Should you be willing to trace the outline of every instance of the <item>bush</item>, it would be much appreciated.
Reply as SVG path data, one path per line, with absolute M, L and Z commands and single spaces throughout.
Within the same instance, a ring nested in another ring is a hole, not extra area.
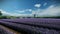
M 7 19 L 7 17 L 5 16 L 0 16 L 0 19 Z

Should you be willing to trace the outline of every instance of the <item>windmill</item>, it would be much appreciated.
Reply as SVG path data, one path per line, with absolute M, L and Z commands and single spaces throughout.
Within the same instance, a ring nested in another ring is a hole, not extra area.
M 39 9 L 41 5 L 42 4 L 36 4 L 34 6 L 38 9 L 36 10 L 40 10 Z M 34 13 L 34 18 L 35 18 L 38 12 L 38 11 L 34 11 L 33 15 Z

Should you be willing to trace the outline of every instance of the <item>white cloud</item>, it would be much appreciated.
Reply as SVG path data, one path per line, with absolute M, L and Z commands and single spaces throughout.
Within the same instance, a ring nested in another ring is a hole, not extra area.
M 52 5 L 47 8 L 48 9 L 55 8 L 54 5 Z
M 48 3 L 44 3 L 43 6 L 46 6 L 47 4 Z
M 60 7 L 54 7 L 54 5 L 52 5 L 46 9 L 41 10 L 43 9 L 38 9 L 34 10 L 30 9 L 21 10 L 17 10 L 16 9 L 17 13 L 10 13 L 0 9 L 0 12 L 1 10 L 3 14 L 14 16 L 33 16 L 33 14 L 38 14 L 36 15 L 41 17 L 50 16 L 60 16 Z M 22 13 L 27 11 L 31 11 L 33 13 L 29 14 L 20 14 L 17 12 L 21 12 Z
M 28 12 L 32 12 L 32 9 L 26 9 L 24 10 L 16 10 L 17 12 L 22 13 L 26 13 L 28 10 Z
M 20 14 L 22 13 L 26 13 L 26 11 L 30 12 L 34 11 L 31 9 L 27 9 L 23 10 L 15 10 L 18 12 L 14 14 L 18 16 L 32 16 L 32 14 Z
M 4 10 L 0 9 L 0 10 L 4 16 L 5 15 L 16 16 L 26 16 L 24 17 L 29 16 L 30 16 L 31 18 L 32 14 L 24 14 L 14 13 L 10 13 Z M 29 9 L 30 11 L 32 10 L 30 9 Z M 21 10 L 21 12 L 22 12 L 22 11 Z M 24 12 L 24 11 L 23 10 L 23 12 Z
M 7 12 L 7 11 L 0 9 L 0 10 L 4 16 L 5 15 L 15 16 L 17 14 Z
M 35 4 L 34 6 L 38 8 L 42 5 L 40 4 Z
M 59 13 L 60 15 L 60 7 L 54 7 L 52 4 L 50 7 L 44 10 L 41 10 L 44 12 L 38 13 L 38 16 L 44 16 L 42 17 L 47 16 L 60 16 Z
M 0 10 L 3 14 L 11 15 L 11 14 L 1 9 Z
M 19 11 L 21 10 L 15 10 L 20 13 L 24 13 L 26 11 L 23 10 Z
M 28 9 L 28 11 L 32 11 L 32 9 Z

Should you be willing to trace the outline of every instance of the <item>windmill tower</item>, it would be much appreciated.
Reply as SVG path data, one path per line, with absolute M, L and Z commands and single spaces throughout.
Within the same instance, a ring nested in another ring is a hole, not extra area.
M 36 4 L 34 5 L 37 9 L 37 11 L 34 11 L 34 18 L 36 18 L 38 11 L 41 5 L 42 4 Z

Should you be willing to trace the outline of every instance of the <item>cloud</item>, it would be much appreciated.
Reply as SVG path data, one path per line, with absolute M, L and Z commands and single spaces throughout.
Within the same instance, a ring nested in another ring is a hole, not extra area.
M 26 11 L 24 10 L 15 10 L 20 13 L 24 13 Z
M 27 9 L 23 10 L 14 10 L 17 12 L 21 14 L 27 13 L 31 13 L 32 11 L 32 9 Z
M 32 14 L 24 14 L 14 13 L 10 13 L 4 10 L 0 9 L 0 12 L 1 10 L 2 14 L 8 16 L 6 15 L 13 16 L 23 16 L 27 17 L 30 16 L 31 18 Z M 28 10 L 31 11 L 31 9 Z M 21 10 L 21 12 L 22 12 L 22 11 Z M 24 12 L 24 11 L 23 10 L 23 12 Z
M 28 9 L 28 11 L 32 11 L 32 9 Z
M 12 15 L 11 14 L 1 9 L 0 10 L 4 16 L 4 14 L 8 15 Z
M 27 9 L 23 10 L 14 10 L 18 12 L 13 15 L 22 16 L 34 16 L 31 14 L 26 14 L 26 12 L 32 12 L 34 10 L 30 9 Z
M 35 4 L 34 6 L 38 8 L 42 5 L 40 4 Z
M 31 9 L 26 9 L 24 10 L 15 10 L 19 12 L 31 11 L 33 10 Z
M 6 15 L 14 16 L 17 14 L 7 12 L 7 11 L 0 9 L 0 11 L 3 13 L 1 14 L 8 16 Z
M 44 3 L 43 6 L 46 6 L 47 4 L 48 3 Z
M 52 5 L 47 8 L 47 9 L 54 8 L 55 8 L 54 5 Z
M 42 10 L 41 14 L 40 11 L 37 15 L 37 16 L 44 17 L 49 16 L 47 17 L 54 16 L 60 16 L 60 7 L 54 7 L 52 4 L 50 7 L 44 10 Z
M 46 9 L 38 9 L 34 10 L 30 9 L 20 10 L 15 10 L 18 11 L 14 13 L 10 13 L 1 9 L 0 8 L 0 12 L 1 10 L 3 14 L 14 16 L 26 16 L 24 17 L 28 16 L 26 17 L 30 16 L 30 17 L 34 15 L 35 14 L 37 15 L 35 16 L 44 17 L 56 16 L 60 16 L 60 7 L 56 7 L 53 5 L 50 6 Z M 25 11 L 33 12 L 30 14 L 20 14 L 25 12 L 27 12 Z

